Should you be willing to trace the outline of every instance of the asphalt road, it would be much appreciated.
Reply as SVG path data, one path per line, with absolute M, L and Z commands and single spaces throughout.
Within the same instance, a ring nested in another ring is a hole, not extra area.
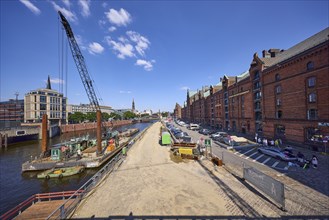
M 228 150 L 224 147 L 213 141 L 212 142 L 212 153 L 216 156 L 220 158 L 224 158 L 224 160 L 238 164 L 246 164 L 252 166 L 261 170 L 270 171 L 269 169 L 266 169 L 266 167 L 286 172 L 289 170 L 284 169 L 288 166 L 288 162 L 280 160 L 264 154 L 258 152 L 256 147 L 247 147 L 240 149 L 232 151 Z M 181 128 L 183 132 L 187 132 L 191 136 L 193 141 L 196 142 L 201 139 L 210 139 L 210 136 L 201 134 L 196 131 L 189 130 L 185 127 L 174 124 L 177 127 Z

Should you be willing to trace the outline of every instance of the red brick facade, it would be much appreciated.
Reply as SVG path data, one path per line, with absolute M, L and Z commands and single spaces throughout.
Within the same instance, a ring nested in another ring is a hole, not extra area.
M 248 71 L 237 77 L 230 77 L 224 76 L 221 80 L 221 85 L 206 87 L 196 92 L 188 91 L 186 103 L 182 109 L 182 119 L 186 121 L 200 123 L 214 128 L 241 132 L 253 135 L 257 133 L 268 138 L 279 138 L 288 141 L 318 145 L 323 145 L 323 138 L 329 135 L 329 56 L 328 41 L 329 27 L 313 36 L 287 50 L 272 49 L 264 51 L 261 58 L 255 53 Z

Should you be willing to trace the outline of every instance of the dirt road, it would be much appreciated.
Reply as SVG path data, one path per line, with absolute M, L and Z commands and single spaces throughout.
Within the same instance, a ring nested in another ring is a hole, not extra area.
M 143 139 L 136 143 L 128 153 L 127 158 L 119 168 L 109 176 L 87 200 L 83 202 L 74 215 L 75 218 L 106 217 L 116 215 L 121 215 L 128 216 L 129 214 L 138 215 L 207 215 L 233 215 L 228 209 L 227 200 L 220 196 L 220 190 L 217 184 L 212 180 L 204 169 L 200 166 L 198 162 L 192 161 L 179 163 L 171 162 L 169 148 L 159 145 L 159 132 L 161 124 L 156 123 L 148 130 Z

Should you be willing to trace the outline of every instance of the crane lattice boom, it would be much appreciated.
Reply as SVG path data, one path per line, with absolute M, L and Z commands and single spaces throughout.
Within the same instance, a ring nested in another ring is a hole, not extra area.
M 58 12 L 61 19 L 61 22 L 66 32 L 68 39 L 71 51 L 80 76 L 85 89 L 89 99 L 91 105 L 94 107 L 96 111 L 100 111 L 100 107 L 99 104 L 93 85 L 92 81 L 89 74 L 85 63 L 84 58 L 77 43 L 70 25 L 67 20 L 64 16 L 59 10 Z

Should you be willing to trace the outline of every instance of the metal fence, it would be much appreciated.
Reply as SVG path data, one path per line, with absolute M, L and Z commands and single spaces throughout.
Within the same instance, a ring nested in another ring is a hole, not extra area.
M 65 203 L 64 203 L 50 214 L 46 219 L 64 219 L 68 218 L 77 207 L 83 199 L 87 197 L 95 188 L 98 185 L 104 180 L 104 177 L 111 173 L 115 167 L 121 159 L 123 156 L 121 152 L 120 152 L 113 158 L 100 170 L 90 179 L 82 186 L 70 197 L 69 197 Z M 145 132 L 151 127 L 148 127 L 131 140 L 127 146 L 127 152 L 133 144 L 139 140 L 144 137 Z
M 285 206 L 286 214 L 293 215 L 329 215 L 328 203 L 328 199 L 318 198 L 314 198 L 310 195 L 306 193 L 299 190 L 295 189 L 291 186 L 284 184 L 285 194 Z M 240 178 L 244 178 L 243 173 L 244 168 L 254 168 L 268 175 L 273 174 L 274 170 L 269 167 L 265 165 L 253 162 L 244 158 L 238 156 L 230 152 L 223 151 L 220 155 L 216 155 L 223 161 L 225 169 L 234 175 Z

